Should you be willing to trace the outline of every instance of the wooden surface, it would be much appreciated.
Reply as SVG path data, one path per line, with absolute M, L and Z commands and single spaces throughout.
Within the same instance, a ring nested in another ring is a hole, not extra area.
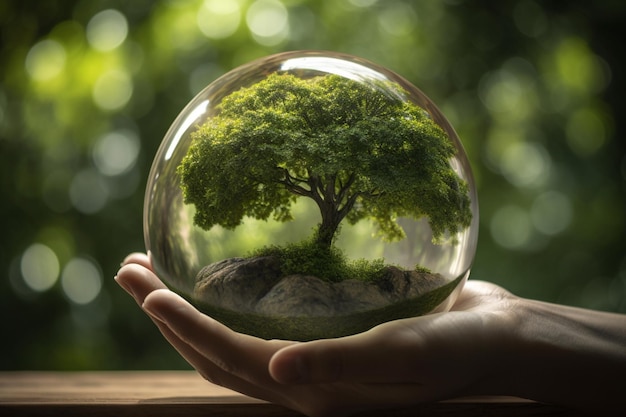
M 253 416 L 257 417 L 298 416 L 299 414 L 278 406 L 254 399 L 204 381 L 193 371 L 149 371 L 138 372 L 0 372 L 0 416 L 209 416 Z M 505 397 L 478 397 L 415 406 L 407 409 L 383 411 L 371 411 L 359 415 L 363 416 L 539 416 L 577 416 L 570 411 L 521 399 Z

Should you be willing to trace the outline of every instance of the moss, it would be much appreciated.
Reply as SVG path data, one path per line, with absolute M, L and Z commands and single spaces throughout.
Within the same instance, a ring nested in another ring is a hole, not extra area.
M 433 272 L 428 268 L 424 267 L 418 264 L 414 267 L 415 271 L 422 273 L 426 273 L 430 274 Z
M 382 258 L 372 260 L 360 259 L 351 261 L 347 259 L 341 250 L 333 246 L 327 247 L 320 245 L 311 239 L 283 246 L 268 246 L 255 251 L 249 256 L 274 256 L 279 259 L 283 276 L 296 274 L 314 276 L 329 282 L 340 282 L 347 279 L 356 279 L 373 283 L 384 276 L 386 266 Z

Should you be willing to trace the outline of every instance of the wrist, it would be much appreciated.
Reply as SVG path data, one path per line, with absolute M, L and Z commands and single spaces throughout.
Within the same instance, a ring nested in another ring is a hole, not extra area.
M 626 318 L 621 315 L 600 312 L 530 300 L 520 299 L 515 307 L 515 326 L 508 329 L 507 345 L 503 346 L 506 356 L 502 368 L 506 374 L 502 376 L 504 394 L 517 396 L 544 402 L 564 405 L 597 413 L 612 411 L 620 402 L 623 411 L 624 403 L 621 381 L 626 370 Z

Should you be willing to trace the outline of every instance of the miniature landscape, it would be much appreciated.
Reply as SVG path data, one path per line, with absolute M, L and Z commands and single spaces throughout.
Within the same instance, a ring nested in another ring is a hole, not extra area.
M 396 267 L 385 267 L 385 277 L 377 282 L 366 282 L 350 279 L 333 283 L 311 276 L 297 274 L 281 277 L 277 270 L 278 262 L 272 257 L 233 258 L 207 266 L 198 275 L 198 280 L 192 298 L 204 312 L 235 330 L 267 339 L 277 338 L 302 341 L 345 336 L 362 332 L 387 321 L 427 314 L 445 301 L 461 280 L 463 276 L 449 282 L 439 275 L 426 272 L 406 271 Z
M 447 280 L 440 275 L 424 271 L 408 271 L 392 266 L 384 266 L 380 272 L 380 278 L 375 281 L 363 281 L 355 278 L 331 282 L 312 275 L 296 274 L 282 275 L 279 258 L 274 256 L 247 258 L 232 258 L 205 267 L 198 274 L 193 296 L 217 307 L 245 313 L 252 313 L 274 317 L 296 317 L 300 316 L 329 317 L 378 309 L 397 302 L 412 298 L 416 298 L 445 284 Z

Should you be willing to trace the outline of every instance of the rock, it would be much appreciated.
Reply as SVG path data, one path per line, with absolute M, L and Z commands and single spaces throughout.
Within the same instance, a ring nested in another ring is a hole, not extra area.
M 211 305 L 237 311 L 248 312 L 254 311 L 256 304 L 280 279 L 280 268 L 278 260 L 273 257 L 256 257 L 252 258 L 232 258 L 208 265 L 197 274 L 193 297 Z
M 349 279 L 339 283 L 335 284 L 338 291 L 337 305 L 339 314 L 346 314 L 380 308 L 389 304 L 389 299 L 380 290 L 377 285 L 353 279 Z
M 270 316 L 330 316 L 335 314 L 336 308 L 337 291 L 334 285 L 316 277 L 303 275 L 290 275 L 280 280 L 256 305 L 256 312 L 262 314 Z
M 202 269 L 198 275 L 193 297 L 215 306 L 241 312 L 251 312 L 272 317 L 326 317 L 349 314 L 381 308 L 400 301 L 418 297 L 445 284 L 446 280 L 441 275 L 415 271 L 407 271 L 391 266 L 387 267 L 385 277 L 374 283 L 351 279 L 336 283 L 328 282 L 313 276 L 301 275 L 293 275 L 281 277 L 279 262 L 275 257 L 259 257 L 255 258 L 233 258 L 209 265 Z
M 445 278 L 439 274 L 434 274 L 426 272 L 421 272 L 413 270 L 403 270 L 394 266 L 388 266 L 384 278 L 377 282 L 377 285 L 386 296 L 390 302 L 395 302 L 406 299 L 418 297 L 439 287 L 445 284 Z

